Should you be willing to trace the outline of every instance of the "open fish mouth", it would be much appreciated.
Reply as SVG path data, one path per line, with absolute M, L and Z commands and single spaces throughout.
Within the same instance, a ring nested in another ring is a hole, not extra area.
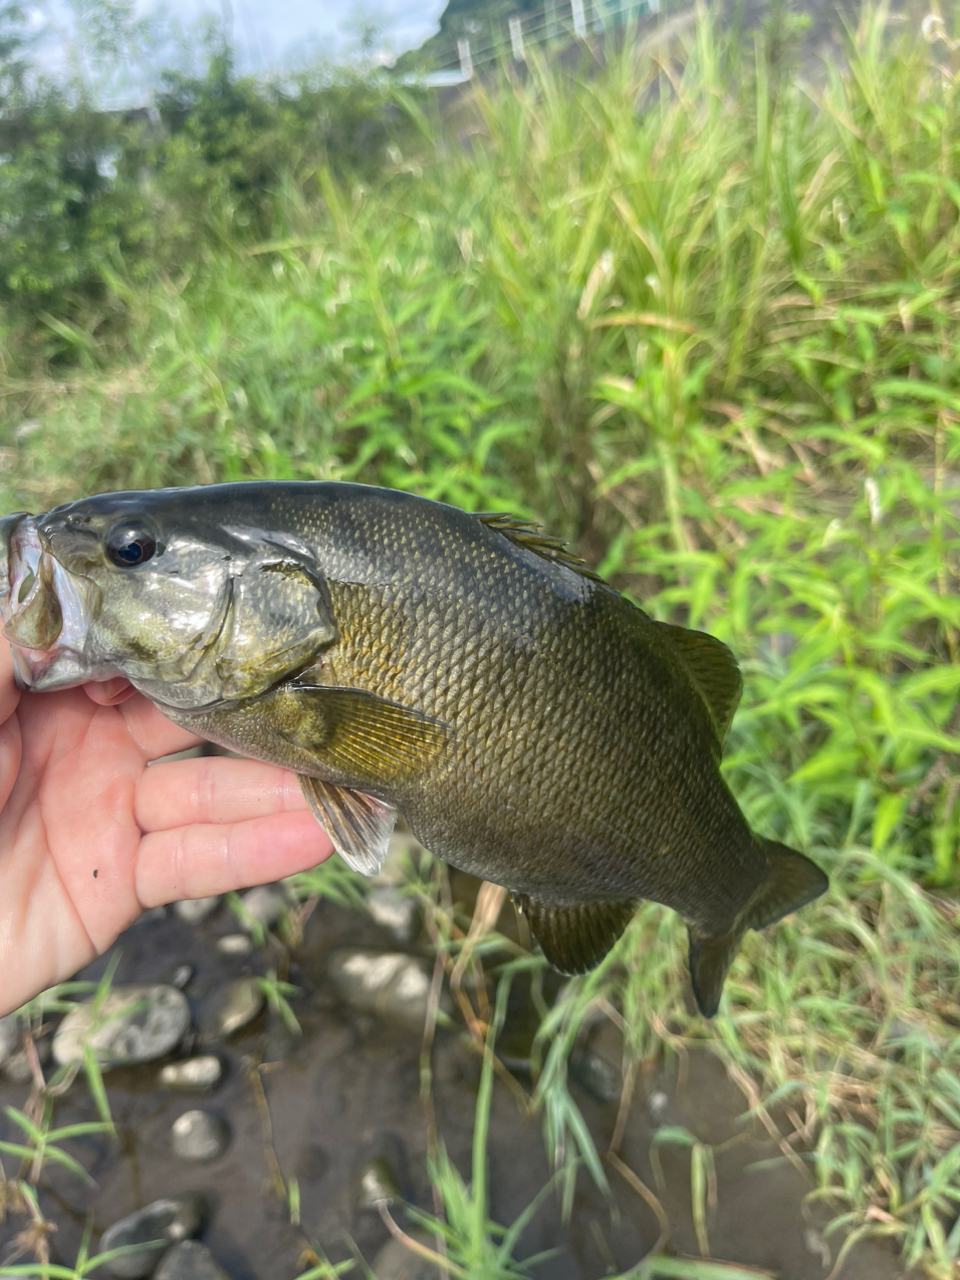
M 90 623 L 90 592 L 94 585 L 65 571 L 46 545 L 34 516 L 19 515 L 0 522 L 0 536 L 5 533 L 6 548 L 0 547 L 0 613 L 3 635 L 12 646 L 16 681 L 23 688 L 41 690 L 64 688 L 92 679 L 102 680 L 109 677 L 98 664 L 91 664 L 85 653 Z

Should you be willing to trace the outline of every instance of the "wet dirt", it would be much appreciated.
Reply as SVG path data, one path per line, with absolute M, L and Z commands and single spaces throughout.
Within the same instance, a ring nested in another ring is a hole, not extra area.
M 105 1078 L 118 1138 L 86 1137 L 64 1144 L 95 1180 L 87 1186 L 71 1173 L 48 1166 L 40 1183 L 40 1204 L 57 1229 L 50 1240 L 53 1260 L 71 1263 L 89 1226 L 95 1243 L 107 1225 L 153 1200 L 189 1190 L 203 1192 L 211 1209 L 203 1240 L 234 1280 L 295 1280 L 315 1248 L 334 1262 L 361 1256 L 369 1263 L 390 1236 L 377 1210 L 358 1208 L 358 1181 L 363 1164 L 379 1156 L 391 1167 L 404 1201 L 430 1212 L 434 1207 L 426 1163 L 430 1114 L 421 1099 L 420 1038 L 344 1007 L 325 978 L 325 956 L 336 945 L 396 947 L 367 916 L 321 902 L 309 919 L 288 976 L 300 989 L 293 1004 L 304 1033 L 298 1040 L 269 1012 L 225 1044 L 215 1036 L 216 1014 L 229 981 L 276 965 L 279 953 L 261 949 L 242 959 L 217 952 L 216 938 L 236 928 L 226 909 L 199 926 L 184 925 L 172 912 L 156 913 L 123 936 L 115 982 L 169 981 L 179 964 L 195 968 L 187 990 L 194 1021 L 194 1051 L 218 1052 L 227 1070 L 213 1094 L 160 1091 L 156 1083 L 162 1062 L 111 1072 Z M 836 1259 L 841 1239 L 823 1240 L 820 1218 L 804 1204 L 814 1179 L 786 1159 L 769 1137 L 742 1121 L 745 1101 L 716 1058 L 705 1050 L 639 1073 L 618 1153 L 624 1167 L 659 1197 L 670 1227 L 665 1241 L 657 1216 L 616 1165 L 609 1165 L 609 1197 L 581 1170 L 571 1220 L 563 1223 L 558 1190 L 547 1192 L 522 1237 L 517 1258 L 554 1251 L 531 1269 L 537 1280 L 591 1280 L 629 1268 L 655 1247 L 686 1256 L 700 1254 L 691 1196 L 691 1151 L 670 1144 L 658 1148 L 663 1182 L 650 1159 L 655 1137 L 665 1126 L 682 1127 L 716 1151 L 716 1200 L 704 1222 L 711 1257 L 762 1267 L 789 1280 L 824 1280 Z M 504 1225 L 513 1222 L 551 1179 L 539 1118 L 524 1114 L 513 1091 L 498 1082 L 494 1091 L 489 1143 L 490 1215 Z M 469 1178 L 479 1057 L 456 1022 L 437 1033 L 431 1056 L 435 1120 L 450 1157 L 465 1178 Z M 207 1165 L 188 1165 L 172 1155 L 170 1130 L 178 1115 L 199 1105 L 227 1119 L 233 1137 L 224 1156 Z M 896 1280 L 906 1273 L 890 1249 L 869 1240 L 854 1248 L 840 1272 L 841 1280 Z M 600 1100 L 576 1085 L 574 1094 L 602 1152 L 617 1126 L 619 1099 Z M 57 1126 L 96 1118 L 94 1104 L 81 1076 L 56 1106 Z M 605 1079 L 617 1078 L 620 1048 L 614 1026 L 604 1023 L 588 1048 L 609 1065 Z M 10 1261 L 24 1217 L 10 1216 L 0 1227 L 0 1264 Z M 0 1082 L 0 1106 L 24 1107 L 30 1086 Z M 299 1195 L 299 1224 L 294 1223 L 281 1183 L 295 1180 Z M 99 978 L 110 958 L 105 956 L 80 976 Z M 522 1039 L 523 1027 L 507 1025 L 502 1043 Z M 0 1137 L 17 1141 L 19 1131 L 4 1117 Z M 390 1211 L 403 1224 L 405 1211 L 399 1202 Z

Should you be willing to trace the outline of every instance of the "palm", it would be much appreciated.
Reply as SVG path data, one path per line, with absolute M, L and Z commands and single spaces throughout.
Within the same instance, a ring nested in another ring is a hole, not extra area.
M 330 844 L 304 806 L 294 775 L 273 766 L 222 758 L 199 758 L 147 767 L 150 760 L 191 746 L 198 740 L 169 722 L 139 694 L 119 706 L 97 704 L 81 688 L 53 694 L 17 694 L 6 670 L 0 669 L 0 1012 L 13 1008 L 54 982 L 65 979 L 109 945 L 148 906 L 268 881 L 315 864 L 330 854 Z

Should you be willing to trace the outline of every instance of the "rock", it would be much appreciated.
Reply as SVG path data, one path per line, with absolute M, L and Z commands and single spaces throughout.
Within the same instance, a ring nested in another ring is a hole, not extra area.
M 7 1077 L 15 1083 L 23 1084 L 32 1082 L 34 1077 L 34 1068 L 26 1043 L 23 1048 L 19 1048 L 7 1059 L 3 1069 Z M 39 1066 L 44 1067 L 50 1062 L 52 1054 L 51 1039 L 46 1036 L 33 1041 Z
M 209 1054 L 199 1056 L 168 1064 L 161 1069 L 158 1079 L 159 1086 L 169 1089 L 203 1091 L 213 1089 L 223 1077 L 223 1064 L 217 1056 Z
M 171 985 L 181 991 L 185 989 L 193 978 L 194 970 L 192 966 L 188 964 L 182 964 L 175 969 L 170 980 Z
M 379 1280 L 436 1280 L 439 1275 L 438 1264 L 433 1263 L 415 1253 L 400 1240 L 390 1239 L 375 1256 L 370 1266 L 371 1273 Z M 419 1230 L 406 1232 L 413 1240 L 436 1252 L 437 1242 L 434 1238 Z
M 174 912 L 179 919 L 187 924 L 198 925 L 208 918 L 219 906 L 222 900 L 221 894 L 193 899 L 181 900 L 174 904 Z
M 389 931 L 396 941 L 403 944 L 408 944 L 413 941 L 419 931 L 420 922 L 418 904 L 414 898 L 397 887 L 391 885 L 373 886 L 366 898 L 367 907 L 371 916 L 377 924 Z
M 570 1065 L 572 1074 L 577 1083 L 598 1102 L 608 1103 L 620 1100 L 622 1089 L 622 1076 L 620 1070 L 603 1057 L 591 1050 L 573 1056 Z
M 427 1013 L 431 979 L 430 969 L 423 961 L 403 953 L 389 953 L 353 948 L 335 948 L 328 957 L 328 974 L 342 999 L 353 1008 L 361 1012 L 374 1012 L 387 1021 L 412 1030 L 422 1031 Z
M 663 1124 L 670 1108 L 670 1099 L 666 1092 L 658 1090 L 650 1094 L 648 1101 L 648 1108 L 651 1119 L 655 1125 L 659 1126 Z
M 190 1240 L 175 1245 L 164 1257 L 155 1275 L 155 1280 L 231 1280 L 230 1276 L 216 1261 L 208 1249 L 200 1243 Z
M 190 1022 L 189 1008 L 185 996 L 173 987 L 164 985 L 130 985 L 113 987 L 97 1010 L 93 997 L 77 1005 L 67 1014 L 57 1031 L 53 1043 L 53 1056 L 59 1066 L 82 1061 L 85 1044 L 92 1046 L 99 1064 L 105 1068 L 151 1061 L 163 1056 L 175 1048 L 186 1032 Z
M 391 1204 L 399 1198 L 400 1194 L 396 1178 L 387 1162 L 381 1156 L 366 1162 L 360 1169 L 357 1176 L 356 1208 L 362 1210 L 376 1209 L 382 1204 Z
M 282 918 L 288 908 L 288 902 L 281 888 L 275 885 L 263 885 L 249 890 L 240 897 L 243 910 L 240 920 L 241 926 L 250 933 L 258 927 L 268 929 Z
M 253 943 L 248 935 L 240 933 L 224 935 L 217 940 L 216 947 L 221 954 L 228 955 L 239 955 L 243 956 L 251 954 L 253 950 Z
M 263 1007 L 265 997 L 258 979 L 251 977 L 237 980 L 228 986 L 216 1022 L 217 1032 L 224 1037 L 228 1037 L 249 1024 L 257 1017 Z
M 201 1196 L 186 1194 L 175 1198 L 159 1200 L 113 1224 L 104 1233 L 100 1248 L 100 1254 L 122 1247 L 144 1245 L 142 1250 L 129 1253 L 103 1264 L 106 1273 L 121 1280 L 139 1280 L 153 1274 L 164 1251 L 172 1244 L 199 1234 L 207 1216 L 207 1206 Z
M 178 1158 L 194 1162 L 209 1162 L 222 1156 L 230 1143 L 230 1131 L 225 1121 L 218 1114 L 198 1109 L 183 1113 L 172 1125 L 172 1138 L 173 1152 Z

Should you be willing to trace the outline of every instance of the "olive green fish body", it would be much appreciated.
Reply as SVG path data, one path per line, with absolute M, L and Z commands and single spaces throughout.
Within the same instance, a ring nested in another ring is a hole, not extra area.
M 119 669 L 176 720 L 227 746 L 296 769 L 315 811 L 351 864 L 370 872 L 379 864 L 397 810 L 434 854 L 513 891 L 550 959 L 570 972 L 599 961 L 644 897 L 671 906 L 689 923 L 695 992 L 705 1012 L 714 1012 L 727 967 L 745 928 L 763 926 L 823 890 L 825 878 L 801 855 L 753 835 L 719 773 L 722 742 L 740 694 L 740 676 L 729 650 L 708 636 L 657 623 L 583 568 L 556 542 L 505 516 L 479 517 L 407 494 L 352 485 L 256 484 L 90 498 L 38 519 L 38 538 L 67 573 L 86 573 L 88 608 L 98 619 L 65 658 L 46 657 L 49 683 L 60 660 L 71 673 L 84 662 L 99 675 Z M 9 639 L 57 626 L 32 580 L 24 602 L 4 609 Z M 162 617 L 166 597 L 177 628 L 151 640 L 142 621 L 150 608 Z M 128 568 L 123 559 L 149 543 L 151 560 Z M 102 542 L 121 563 L 93 569 Z M 110 601 L 128 591 L 136 596 L 108 616 Z M 24 525 L 23 562 L 37 554 Z

